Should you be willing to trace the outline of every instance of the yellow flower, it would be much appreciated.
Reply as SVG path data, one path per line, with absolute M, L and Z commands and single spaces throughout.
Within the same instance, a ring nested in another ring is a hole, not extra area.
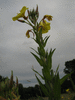
M 47 18 L 49 22 L 50 21 L 51 21 L 53 17 L 50 15 L 45 15 L 43 19 Z
M 39 31 L 42 26 L 42 34 L 45 33 L 49 32 L 47 31 L 50 30 L 50 23 L 45 20 L 44 20 L 40 22 L 39 25 Z
M 68 92 L 70 90 L 68 89 L 65 91 Z
M 18 16 L 13 17 L 12 20 L 14 21 L 18 19 L 19 18 L 24 17 L 25 12 L 28 8 L 27 9 L 24 5 L 23 8 L 19 11 L 21 12 L 16 15 Z
M 60 97 L 63 98 L 63 97 L 64 96 Z

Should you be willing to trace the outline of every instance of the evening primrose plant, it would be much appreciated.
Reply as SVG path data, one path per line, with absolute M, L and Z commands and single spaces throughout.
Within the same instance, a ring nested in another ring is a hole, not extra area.
M 31 53 L 35 58 L 38 62 L 42 68 L 42 75 L 40 74 L 33 68 L 31 69 L 36 73 L 35 75 L 38 82 L 42 90 L 46 97 L 48 97 L 48 100 L 60 100 L 61 98 L 61 84 L 74 72 L 70 72 L 72 73 L 66 75 L 62 78 L 60 80 L 59 75 L 59 71 L 58 73 L 59 64 L 55 72 L 55 75 L 53 70 L 52 67 L 52 57 L 55 50 L 56 49 L 52 50 L 52 47 L 48 53 L 48 50 L 45 50 L 46 44 L 50 36 L 46 36 L 44 39 L 42 35 L 48 32 L 49 32 L 50 28 L 51 30 L 50 23 L 49 21 L 53 21 L 52 20 L 53 17 L 50 15 L 44 15 L 44 17 L 40 20 L 42 21 L 38 22 L 39 14 L 38 10 L 38 6 L 36 7 L 36 11 L 35 9 L 29 10 L 30 9 L 24 6 L 20 11 L 20 13 L 16 16 L 12 18 L 13 21 L 17 21 L 16 20 L 22 23 L 25 23 L 31 26 L 33 28 L 28 30 L 27 29 L 26 36 L 28 38 L 30 38 L 30 33 L 34 34 L 33 35 L 33 38 L 32 39 L 38 44 L 37 51 L 35 49 L 31 48 L 33 50 L 37 53 L 35 55 L 32 51 Z M 36 74 L 38 74 L 42 79 L 43 81 L 44 79 L 45 85 L 43 84 L 37 76 Z M 27 9 L 28 14 L 29 15 L 25 16 L 25 13 Z M 43 98 L 39 97 L 40 100 L 43 100 Z M 23 19 L 18 19 L 21 18 Z

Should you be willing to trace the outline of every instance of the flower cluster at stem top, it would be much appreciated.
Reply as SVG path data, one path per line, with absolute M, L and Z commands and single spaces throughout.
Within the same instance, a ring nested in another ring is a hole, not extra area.
M 49 22 L 50 21 L 52 20 L 52 16 L 50 15 L 44 15 L 44 16 L 40 22 L 38 23 L 37 21 L 39 16 L 38 7 L 37 5 L 36 10 L 34 10 L 34 9 L 29 11 L 27 7 L 25 6 L 24 5 L 20 11 L 20 13 L 19 13 L 14 17 L 12 19 L 13 21 L 17 21 L 16 20 L 23 23 L 26 23 L 31 26 L 31 27 L 36 29 L 38 33 L 38 30 L 39 32 L 42 27 L 42 34 L 46 33 L 50 30 L 51 26 L 50 28 L 50 23 L 45 20 L 46 18 Z M 34 29 L 31 29 L 26 32 L 26 35 L 29 39 L 30 35 L 29 32 L 32 32 L 33 33 L 33 37 L 35 32 L 31 31 Z M 25 13 L 27 9 L 28 15 L 29 16 L 25 16 Z M 18 18 L 23 18 L 23 20 L 22 20 Z M 29 20 L 28 21 L 28 19 L 29 19 Z

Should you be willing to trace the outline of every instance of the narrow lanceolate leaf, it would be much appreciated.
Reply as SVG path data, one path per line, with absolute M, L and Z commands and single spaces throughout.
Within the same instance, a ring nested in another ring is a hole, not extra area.
M 33 71 L 36 72 L 44 81 L 44 77 L 37 72 L 37 71 L 32 68 Z
M 34 39 L 33 37 L 33 40 L 38 44 L 40 44 L 40 41 L 38 39 Z
M 40 86 L 42 90 L 46 97 L 47 96 L 48 98 L 49 94 L 47 90 L 43 84 L 41 82 L 37 76 L 35 74 L 37 81 L 38 81 Z
M 48 40 L 50 36 L 46 36 L 44 39 L 44 47 L 45 47 Z
M 43 66 L 43 63 L 38 56 L 37 56 L 33 53 L 31 51 L 31 53 L 36 59 L 41 66 Z
M 50 36 L 46 36 L 44 39 L 44 42 L 48 40 L 47 38 L 51 37 Z
M 47 36 L 44 38 L 44 42 L 46 40 L 48 36 Z
M 50 81 L 52 78 L 48 69 L 44 68 L 42 69 L 42 73 L 43 75 L 45 80 Z
M 41 46 L 41 43 L 39 38 L 40 38 L 39 34 L 35 33 L 36 35 L 36 39 L 33 38 L 34 41 L 40 46 Z
M 61 86 L 63 82 L 75 71 L 70 72 L 72 73 L 65 75 L 62 79 L 61 77 L 60 81 Z
M 55 74 L 55 78 L 54 76 L 55 79 L 54 84 L 54 94 L 56 95 L 54 95 L 57 100 L 60 100 L 61 90 L 60 82 L 59 75 L 59 71 L 56 76 Z
M 56 49 L 56 48 L 52 51 L 52 56 L 53 54 Z
M 30 47 L 33 51 L 34 50 L 39 56 L 39 53 L 34 49 Z
M 52 67 L 52 54 L 50 49 L 50 52 L 48 56 L 48 60 L 47 58 L 48 62 L 48 66 L 50 70 Z
M 53 80 L 54 77 L 53 68 L 50 72 L 51 73 L 51 77 Z
M 56 70 L 55 75 L 56 75 L 59 68 L 59 64 Z
M 44 57 L 45 55 L 45 51 L 43 47 L 38 47 L 38 49 L 39 55 Z
M 52 56 L 55 50 L 55 48 L 52 52 L 52 48 L 49 53 L 48 57 L 47 61 L 48 59 L 48 66 L 50 70 L 52 67 Z

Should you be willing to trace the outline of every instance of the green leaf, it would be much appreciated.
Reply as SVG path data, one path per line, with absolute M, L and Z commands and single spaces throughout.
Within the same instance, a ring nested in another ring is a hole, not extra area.
M 59 68 L 59 64 L 56 70 L 55 75 L 56 75 Z
M 54 75 L 53 70 L 51 70 L 51 76 L 53 79 Z
M 47 90 L 43 84 L 41 82 L 37 76 L 35 74 L 37 81 L 38 81 L 41 88 L 43 92 L 46 96 L 49 96 L 49 94 Z
M 51 49 L 48 56 L 47 60 L 48 64 L 48 68 L 51 69 L 52 67 L 52 56 L 55 50 L 55 48 L 52 52 L 52 49 Z
M 43 47 L 38 47 L 38 50 L 40 57 L 45 57 L 45 51 Z
M 46 36 L 44 39 L 44 43 L 48 37 L 49 37 L 51 36 Z
M 37 71 L 32 68 L 33 71 L 36 72 L 44 81 L 44 77 L 37 72 Z
M 29 47 L 33 50 L 39 55 L 39 54 L 36 50 L 31 47 Z
M 47 59 L 49 69 L 53 68 L 52 67 L 52 60 L 51 51 L 51 49 Z
M 54 82 L 54 96 L 56 100 L 60 100 L 61 95 L 60 97 L 61 93 L 61 89 L 59 76 L 59 71 L 56 76 L 55 74 L 54 80 L 53 84 Z
M 39 44 L 39 40 L 37 43 L 37 40 L 33 38 L 34 41 L 38 44 Z
M 70 72 L 72 73 L 65 75 L 62 79 L 61 77 L 60 81 L 61 86 L 63 82 L 75 71 Z
M 44 39 L 44 47 L 45 47 L 48 40 L 50 36 L 46 36 Z
M 47 68 L 43 68 L 42 70 L 42 74 L 43 74 L 45 80 L 50 81 L 51 81 L 52 77 L 51 78 L 50 72 Z
M 37 56 L 33 53 L 32 52 L 30 53 L 34 56 L 41 66 L 43 66 L 43 63 L 38 56 Z
M 42 37 L 42 26 L 39 31 L 39 38 L 41 34 Z
M 52 52 L 52 50 L 51 48 L 52 54 L 53 56 L 53 54 L 56 49 L 56 47 Z

